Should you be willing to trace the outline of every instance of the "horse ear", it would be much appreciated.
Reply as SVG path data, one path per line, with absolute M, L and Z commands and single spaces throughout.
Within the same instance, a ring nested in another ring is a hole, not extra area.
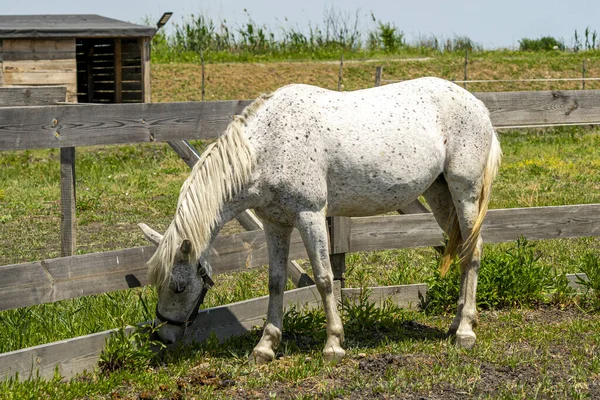
M 147 240 L 156 246 L 159 244 L 163 237 L 164 236 L 154 230 L 147 225 L 143 223 L 138 224 L 138 225 L 142 230 Z
M 191 253 L 192 249 L 192 244 L 190 240 L 186 239 L 184 239 L 179 249 L 183 255 L 188 255 Z

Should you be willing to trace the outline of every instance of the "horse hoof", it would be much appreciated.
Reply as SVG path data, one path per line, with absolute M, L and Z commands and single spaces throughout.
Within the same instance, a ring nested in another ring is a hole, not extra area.
M 455 338 L 455 345 L 460 348 L 466 349 L 470 349 L 474 346 L 476 341 L 476 337 L 474 333 L 470 333 L 472 334 L 457 334 Z
M 274 352 L 271 350 L 259 350 L 255 349 L 252 353 L 249 358 L 250 363 L 253 364 L 259 365 L 268 363 L 274 360 L 275 356 Z
M 323 355 L 324 362 L 328 364 L 333 364 L 333 365 L 338 363 L 343 359 L 345 355 L 345 351 L 341 348 L 336 349 L 332 348 L 327 348 L 329 349 L 324 350 Z

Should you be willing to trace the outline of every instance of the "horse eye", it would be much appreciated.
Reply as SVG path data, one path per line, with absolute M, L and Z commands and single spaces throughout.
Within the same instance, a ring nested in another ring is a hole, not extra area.
M 179 294 L 185 291 L 186 287 L 184 283 L 177 282 L 176 285 L 176 289 L 175 287 L 174 293 Z

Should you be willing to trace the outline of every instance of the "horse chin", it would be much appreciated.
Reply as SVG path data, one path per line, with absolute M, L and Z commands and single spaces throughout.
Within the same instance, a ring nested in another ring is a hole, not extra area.
M 157 333 L 158 337 L 160 341 L 167 345 L 173 344 L 182 338 L 184 329 L 182 327 L 166 324 L 159 329 Z

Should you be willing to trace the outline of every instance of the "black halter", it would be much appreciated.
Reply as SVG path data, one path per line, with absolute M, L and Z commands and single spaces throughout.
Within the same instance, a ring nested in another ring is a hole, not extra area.
M 206 268 L 199 263 L 198 264 L 198 270 L 203 280 L 203 287 L 198 297 L 195 305 L 190 315 L 187 320 L 183 321 L 179 321 L 173 320 L 161 314 L 158 309 L 158 303 L 156 309 L 156 316 L 158 320 L 169 325 L 180 326 L 185 328 L 192 324 L 196 318 L 198 314 L 200 305 L 202 304 L 209 289 L 213 287 L 214 283 L 211 278 Z

